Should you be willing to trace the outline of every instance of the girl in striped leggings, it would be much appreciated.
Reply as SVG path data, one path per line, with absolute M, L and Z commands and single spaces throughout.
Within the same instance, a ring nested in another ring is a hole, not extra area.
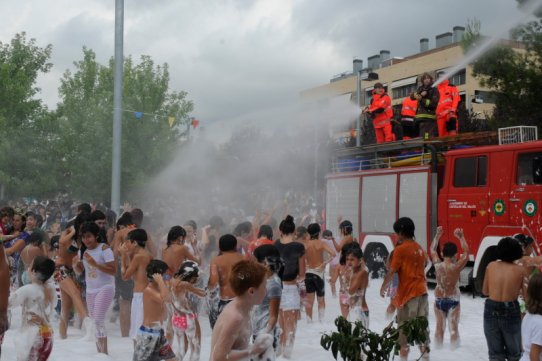
M 113 253 L 109 246 L 98 242 L 99 226 L 92 222 L 87 222 L 82 225 L 80 231 L 82 235 L 82 240 L 87 248 L 79 265 L 82 263 L 85 270 L 86 292 L 86 301 L 89 314 L 94 323 L 97 349 L 99 353 L 108 353 L 107 348 L 107 338 L 105 326 L 105 317 L 108 310 L 112 303 L 115 291 L 114 282 L 114 277 L 116 270 L 116 266 Z

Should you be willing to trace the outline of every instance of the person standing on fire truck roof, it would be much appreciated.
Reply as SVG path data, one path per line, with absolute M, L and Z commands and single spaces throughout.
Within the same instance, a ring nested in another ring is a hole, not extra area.
M 448 78 L 436 86 L 439 93 L 439 101 L 436 109 L 436 113 L 438 130 L 438 137 L 458 134 L 457 108 L 460 101 L 461 101 L 457 87 L 452 84 L 450 84 Z M 444 72 L 439 72 L 438 77 L 444 76 Z
M 439 101 L 439 93 L 437 89 L 433 87 L 433 78 L 429 73 L 424 73 L 421 77 L 421 85 L 416 92 L 411 95 L 411 99 L 415 99 L 419 102 L 415 118 L 415 122 L 419 127 L 419 136 L 425 139 L 436 136 L 437 132 L 435 112 Z
M 392 129 L 391 120 L 393 116 L 393 111 L 391 105 L 391 99 L 387 94 L 382 83 L 375 83 L 370 105 L 363 110 L 373 117 L 373 124 L 375 131 L 377 143 L 389 142 L 394 140 L 394 135 Z
M 414 121 L 416 114 L 418 105 L 418 101 L 409 97 L 405 97 L 402 103 L 401 116 L 401 124 L 403 131 L 403 139 L 410 139 L 418 137 L 419 132 L 416 125 Z

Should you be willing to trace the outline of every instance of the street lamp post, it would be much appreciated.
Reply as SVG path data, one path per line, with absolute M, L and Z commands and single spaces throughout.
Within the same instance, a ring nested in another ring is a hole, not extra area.
M 111 198 L 111 209 L 116 212 L 120 212 L 120 196 L 121 174 L 121 152 L 122 130 L 122 107 L 123 61 L 123 34 L 124 0 L 115 0 L 115 59 L 114 88 L 113 132 L 112 157 L 112 175 Z
M 359 71 L 356 71 L 356 97 L 357 107 L 360 107 L 361 94 L 360 83 L 360 77 L 361 71 L 357 70 Z M 356 121 L 356 145 L 358 148 L 361 144 L 361 114 L 357 116 Z

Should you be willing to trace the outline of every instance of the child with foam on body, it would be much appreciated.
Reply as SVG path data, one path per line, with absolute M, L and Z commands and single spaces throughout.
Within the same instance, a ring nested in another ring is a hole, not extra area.
M 268 334 L 259 335 L 251 346 L 249 342 L 251 333 L 251 320 L 250 313 L 253 307 L 261 303 L 266 295 L 266 281 L 267 268 L 261 264 L 251 260 L 242 260 L 235 264 L 230 272 L 229 283 L 236 296 L 224 309 L 218 318 L 212 334 L 210 361 L 233 361 L 250 359 L 255 360 L 273 358 L 274 352 L 272 347 L 273 337 Z
M 434 307 L 436 319 L 435 340 L 437 347 L 442 346 L 446 324 L 448 321 L 450 332 L 450 339 L 452 348 L 458 347 L 460 338 L 458 328 L 460 316 L 460 296 L 459 283 L 461 271 L 465 268 L 469 259 L 469 248 L 462 229 L 458 228 L 454 231 L 454 234 L 461 244 L 463 253 L 457 258 L 458 248 L 453 242 L 446 242 L 443 246 L 442 254 L 443 258 L 442 261 L 437 253 L 437 247 L 441 237 L 444 233 L 442 227 L 438 227 L 436 234 L 431 246 L 431 257 L 435 267 L 435 272 L 437 284 L 435 288 L 435 303 Z
M 348 287 L 349 301 L 349 314 L 348 319 L 352 322 L 361 321 L 365 327 L 369 328 L 369 311 L 365 297 L 366 289 L 368 286 L 368 271 L 365 265 L 361 248 L 357 247 L 351 247 L 346 254 L 346 266 L 351 270 L 352 274 Z
M 52 283 L 48 282 L 55 270 L 55 262 L 48 258 L 43 256 L 37 256 L 34 260 L 29 271 L 30 283 L 16 290 L 9 298 L 9 304 L 10 310 L 18 306 L 22 306 L 22 317 L 21 326 L 18 332 L 20 336 L 15 338 L 17 353 L 17 360 L 40 361 L 44 361 L 48 359 L 51 353 L 53 344 L 53 331 L 50 323 L 50 319 L 54 311 L 56 304 L 56 291 Z
M 278 324 L 279 311 L 282 292 L 282 286 L 280 276 L 282 274 L 284 267 L 278 251 L 274 245 L 262 245 L 254 250 L 254 256 L 258 262 L 266 266 L 268 269 L 266 276 L 266 295 L 261 304 L 254 307 L 252 314 L 252 333 L 254 341 L 259 334 L 269 334 L 273 336 L 273 346 L 276 351 L 278 346 L 281 330 Z
M 182 263 L 179 269 L 175 274 L 170 282 L 172 293 L 171 307 L 172 305 L 171 326 L 177 346 L 177 355 L 179 360 L 183 360 L 188 354 L 190 348 L 190 361 L 198 361 L 200 357 L 201 337 L 201 330 L 196 309 L 194 309 L 194 304 L 189 300 L 189 295 L 194 295 L 201 298 L 206 296 L 206 291 L 195 286 L 199 278 L 199 267 L 197 263 L 193 261 L 187 260 Z

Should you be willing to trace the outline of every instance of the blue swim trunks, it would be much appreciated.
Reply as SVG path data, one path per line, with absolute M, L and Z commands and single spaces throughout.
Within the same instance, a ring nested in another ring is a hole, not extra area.
M 449 311 L 456 307 L 460 304 L 459 300 L 448 298 L 436 298 L 435 301 L 436 308 L 443 312 L 447 314 Z

